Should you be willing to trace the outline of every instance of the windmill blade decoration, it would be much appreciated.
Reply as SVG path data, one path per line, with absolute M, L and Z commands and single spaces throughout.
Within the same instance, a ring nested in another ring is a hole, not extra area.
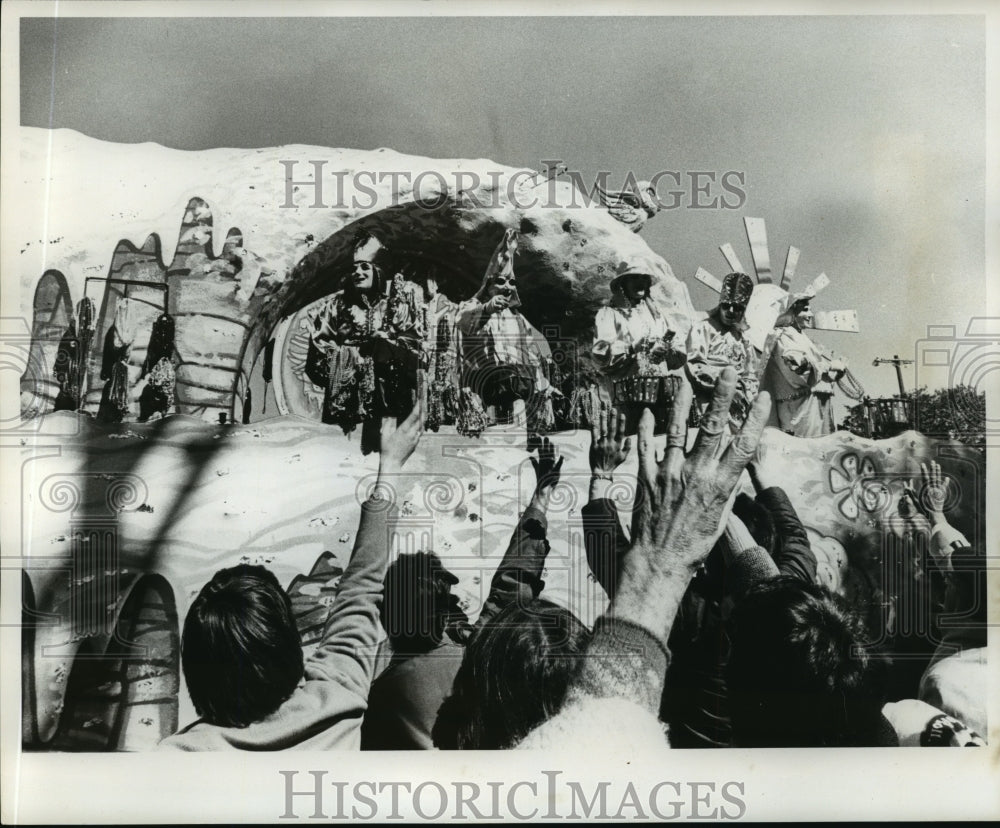
M 804 293 L 810 296 L 814 296 L 820 292 L 828 286 L 830 281 L 825 272 L 821 272 L 805 290 Z
M 746 272 L 735 252 L 731 244 L 727 243 L 719 247 L 729 266 L 733 272 Z
M 717 293 L 721 293 L 722 287 L 721 281 L 703 268 L 699 267 L 695 275 L 695 279 Z
M 765 222 L 762 218 L 745 217 L 744 221 L 747 237 L 749 242 L 758 284 L 772 284 L 772 278 Z
M 813 321 L 807 326 L 813 329 L 820 330 L 859 333 L 857 312 L 853 310 L 830 310 L 814 312 Z
M 800 254 L 799 249 L 791 245 L 787 251 L 785 264 L 780 284 L 781 288 L 787 291 L 795 272 Z
M 750 340 L 758 350 L 764 351 L 767 338 L 779 316 L 798 298 L 815 297 L 831 283 L 824 271 L 814 278 L 802 292 L 792 294 L 790 290 L 801 253 L 800 248 L 789 246 L 780 280 L 775 284 L 772 271 L 765 219 L 756 217 L 744 217 L 744 224 L 757 283 L 746 312 Z M 855 333 L 859 332 L 858 316 L 856 310 L 814 311 L 814 317 L 809 325 L 810 329 Z M 732 244 L 726 243 L 719 247 L 729 269 L 734 272 L 746 272 Z M 694 279 L 717 293 L 721 291 L 721 280 L 704 268 L 699 267 Z

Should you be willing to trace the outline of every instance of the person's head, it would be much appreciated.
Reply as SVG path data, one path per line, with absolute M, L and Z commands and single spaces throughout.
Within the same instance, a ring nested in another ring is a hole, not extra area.
M 364 293 L 379 293 L 382 287 L 385 249 L 378 239 L 370 235 L 362 235 L 355 243 L 352 259 L 352 268 L 348 280 L 348 285 L 356 291 Z
M 628 270 L 611 281 L 611 287 L 612 291 L 620 294 L 630 306 L 635 306 L 649 297 L 653 281 L 653 277 L 649 274 L 634 270 Z
M 804 302 L 794 308 L 794 313 L 793 326 L 800 331 L 809 326 L 813 319 L 813 314 L 809 300 L 804 300 Z
M 509 298 L 513 296 L 516 292 L 516 278 L 513 269 L 508 268 L 495 274 L 490 280 L 487 285 L 486 294 L 489 299 L 499 295 Z
M 381 621 L 395 652 L 412 654 L 430 651 L 441 643 L 448 623 L 468 620 L 459 605 L 458 597 L 450 591 L 459 579 L 444 567 L 437 555 L 432 552 L 418 552 L 411 554 L 401 554 L 388 569 L 385 579 Z
M 862 623 L 841 598 L 822 587 L 784 576 L 760 584 L 738 601 L 727 625 L 731 644 L 727 673 L 734 744 L 743 747 L 867 746 L 878 744 L 881 722 L 883 662 L 865 650 L 866 635 Z
M 190 696 L 198 714 L 210 723 L 221 726 L 242 727 L 262 719 L 274 712 L 292 694 L 304 671 L 302 645 L 289 597 L 281 587 L 273 573 L 261 566 L 240 565 L 217 572 L 198 594 L 187 613 L 182 634 L 182 665 Z
M 797 296 L 791 303 L 786 311 L 780 315 L 778 321 L 775 323 L 777 328 L 783 325 L 791 326 L 800 331 L 807 327 L 811 324 L 813 317 L 813 313 L 811 309 L 812 296 Z
M 514 260 L 518 247 L 518 235 L 516 231 L 507 229 L 496 248 L 487 266 L 482 285 L 476 295 L 476 300 L 485 302 L 497 296 L 503 296 L 509 299 L 512 307 L 520 305 L 520 300 L 518 295 L 514 265 Z
M 504 749 L 514 746 L 530 732 L 560 710 L 570 681 L 579 669 L 589 637 L 589 631 L 572 612 L 544 599 L 535 599 L 524 605 L 511 605 L 502 610 L 476 633 L 468 645 L 450 695 L 440 709 L 432 734 L 435 746 L 445 749 Z
M 719 301 L 719 319 L 725 327 L 734 327 L 743 322 L 746 309 L 753 291 L 753 281 L 747 274 L 734 272 L 726 275 L 723 280 Z

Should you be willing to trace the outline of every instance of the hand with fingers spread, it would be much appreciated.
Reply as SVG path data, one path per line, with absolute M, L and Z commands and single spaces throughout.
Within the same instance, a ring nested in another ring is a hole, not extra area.
M 536 486 L 533 500 L 540 503 L 544 509 L 553 490 L 559 481 L 564 457 L 557 454 L 555 447 L 547 437 L 542 437 L 538 449 L 538 458 L 532 457 L 530 459 L 535 472 L 536 480 Z
M 659 707 L 667 659 L 666 642 L 687 586 L 698 564 L 705 559 L 723 529 L 727 511 L 741 473 L 755 453 L 770 412 L 770 397 L 764 392 L 758 396 L 743 427 L 721 456 L 717 456 L 739 379 L 735 370 L 728 366 L 719 375 L 714 394 L 692 450 L 686 458 L 676 436 L 658 465 L 652 457 L 652 428 L 640 426 L 638 449 L 640 456 L 640 482 L 646 501 L 638 510 L 631 547 L 625 560 L 618 588 L 607 613 L 598 620 L 583 670 L 572 692 L 579 697 L 623 696 L 655 713 Z M 674 416 L 677 423 L 686 421 L 691 398 L 690 392 L 676 399 Z
M 942 475 L 939 464 L 933 460 L 929 464 L 921 462 L 921 477 L 922 483 L 919 493 L 911 480 L 905 488 L 900 503 L 900 516 L 914 520 L 922 518 L 934 526 L 947 526 L 948 522 L 944 515 L 943 509 L 948 497 L 950 479 Z
M 770 397 L 765 393 L 758 397 L 744 426 L 721 457 L 716 457 L 727 421 L 732 400 L 737 390 L 737 373 L 728 366 L 720 375 L 707 415 L 704 419 L 691 453 L 685 460 L 677 475 L 671 474 L 670 457 L 665 457 L 660 466 L 652 493 L 654 504 L 649 517 L 638 530 L 633 542 L 649 548 L 651 553 L 645 556 L 655 570 L 690 575 L 707 554 L 721 531 L 724 515 L 741 473 L 756 451 L 770 408 Z
M 590 468 L 593 476 L 610 480 L 613 473 L 627 458 L 631 445 L 631 439 L 625 436 L 626 424 L 626 415 L 617 408 L 602 403 L 591 422 L 591 443 L 589 453 Z
M 922 486 L 919 501 L 932 525 L 947 524 L 944 512 L 944 506 L 948 499 L 950 479 L 942 474 L 940 466 L 937 462 L 931 460 L 929 464 L 921 463 Z
M 632 524 L 632 537 L 636 538 L 642 525 L 648 524 L 652 510 L 659 500 L 657 486 L 663 485 L 668 503 L 672 503 L 676 493 L 681 491 L 687 436 L 687 422 L 693 398 L 692 387 L 686 382 L 681 382 L 671 409 L 667 430 L 665 455 L 658 459 L 654 447 L 655 416 L 648 408 L 644 411 L 637 428 L 637 437 L 639 461 L 638 486 Z

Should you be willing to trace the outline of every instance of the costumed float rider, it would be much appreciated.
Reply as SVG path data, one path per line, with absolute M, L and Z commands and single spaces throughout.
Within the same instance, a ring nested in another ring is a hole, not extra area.
M 113 321 L 106 334 L 103 346 L 100 378 L 105 381 L 97 415 L 97 421 L 105 424 L 122 423 L 131 412 L 129 361 L 133 342 L 136 334 L 135 315 L 126 296 L 120 296 L 116 303 Z
M 54 411 L 67 410 L 74 411 L 79 408 L 83 397 L 86 378 L 86 366 L 90 343 L 93 336 L 95 314 L 93 301 L 86 297 L 77 304 L 77 319 L 70 318 L 67 330 L 59 343 L 53 373 L 59 385 L 59 389 L 54 406 Z
M 429 265 L 418 283 L 422 291 L 425 340 L 424 345 L 427 363 L 427 407 L 425 427 L 435 432 L 441 424 L 452 425 L 457 422 L 459 414 L 459 389 L 456 368 L 457 364 L 455 327 L 457 318 L 458 305 L 440 291 L 436 266 Z
M 815 437 L 832 433 L 835 429 L 832 405 L 833 385 L 844 376 L 848 366 L 843 360 L 833 357 L 813 342 L 804 332 L 813 317 L 810 307 L 811 296 L 795 297 L 786 312 L 780 316 L 775 325 L 779 330 L 772 356 L 765 373 L 764 383 L 771 391 L 775 405 L 774 412 L 780 428 L 791 435 L 802 437 Z
M 725 366 L 732 366 L 738 373 L 738 386 L 730 411 L 729 426 L 733 434 L 737 432 L 746 418 L 759 387 L 757 353 L 746 335 L 749 326 L 745 320 L 745 312 L 754 288 L 753 280 L 744 273 L 730 273 L 724 278 L 718 304 L 705 319 L 693 325 L 687 339 L 687 361 L 686 370 L 695 395 L 691 426 L 698 426 L 712 396 L 715 383 Z
M 595 318 L 595 338 L 591 353 L 597 366 L 611 382 L 612 404 L 626 414 L 629 433 L 634 432 L 643 409 L 651 409 L 660 428 L 665 425 L 679 382 L 685 381 L 681 369 L 687 359 L 682 346 L 675 342 L 675 333 L 651 296 L 654 277 L 650 274 L 622 263 L 610 285 L 612 295 L 609 305 L 600 309 Z
M 139 421 L 143 422 L 170 413 L 175 403 L 176 374 L 173 360 L 175 351 L 175 322 L 172 316 L 165 310 L 154 322 L 144 362 L 140 374 L 147 381 L 139 397 Z
M 525 422 L 530 432 L 548 431 L 554 423 L 551 399 L 552 389 L 545 372 L 551 352 L 545 339 L 518 310 L 521 304 L 516 285 L 513 260 L 517 245 L 517 231 L 508 229 L 494 253 L 479 291 L 459 307 L 457 330 L 459 337 L 461 408 L 458 431 L 468 436 L 478 436 L 486 425 L 497 421 Z
M 349 434 L 358 424 L 362 425 L 361 448 L 364 455 L 379 450 L 379 435 L 383 418 L 403 418 L 412 410 L 417 394 L 418 372 L 424 365 L 422 319 L 423 315 L 415 291 L 409 290 L 400 273 L 394 276 L 388 287 L 388 296 L 384 295 L 388 255 L 380 241 L 372 236 L 363 236 L 355 245 L 351 272 L 343 289 L 333 294 L 314 318 L 306 363 L 306 373 L 314 383 L 325 388 L 322 415 L 323 423 L 339 425 Z

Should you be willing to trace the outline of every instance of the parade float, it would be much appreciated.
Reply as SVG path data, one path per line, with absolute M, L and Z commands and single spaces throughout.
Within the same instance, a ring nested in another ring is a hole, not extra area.
M 592 623 L 607 602 L 586 568 L 579 514 L 587 495 L 589 433 L 574 427 L 572 391 L 601 381 L 591 357 L 596 315 L 610 302 L 614 277 L 629 270 L 651 275 L 651 297 L 681 336 L 700 318 L 686 286 L 636 232 L 655 209 L 619 194 L 592 201 L 550 172 L 506 167 L 485 159 L 429 159 L 394 152 L 299 146 L 183 152 L 154 145 L 112 145 L 69 131 L 22 128 L 15 186 L 20 319 L 5 318 L 4 340 L 19 353 L 20 417 L 5 432 L 18 448 L 13 482 L 22 520 L 5 529 L 4 543 L 22 567 L 22 741 L 28 750 L 144 750 L 193 717 L 179 672 L 179 627 L 192 597 L 217 569 L 243 561 L 270 566 L 291 593 L 306 644 L 315 640 L 351 546 L 361 503 L 373 481 L 378 458 L 361 453 L 358 437 L 322 420 L 323 392 L 306 373 L 309 326 L 324 302 L 340 289 L 359 237 L 374 235 L 414 272 L 433 272 L 435 285 L 456 306 L 475 296 L 502 240 L 517 234 L 512 255 L 521 313 L 552 355 L 562 407 L 551 437 L 567 460 L 552 508 L 546 593 Z M 879 636 L 924 623 L 928 591 L 913 588 L 915 562 L 900 560 L 899 496 L 924 460 L 934 457 L 957 483 L 950 517 L 967 536 L 982 543 L 985 458 L 973 448 L 913 431 L 874 441 L 845 431 L 804 439 L 773 428 L 766 431 L 760 462 L 777 470 L 814 543 L 821 581 L 865 608 Z M 522 430 L 489 425 L 475 437 L 446 422 L 425 435 L 408 469 L 412 476 L 395 529 L 397 550 L 433 549 L 461 580 L 456 590 L 471 613 L 479 607 L 533 479 Z M 766 354 L 768 329 L 787 307 L 788 285 L 780 281 L 755 335 Z M 632 456 L 617 476 L 620 510 L 628 517 L 637 458 Z M 750 234 L 757 285 L 766 284 L 762 242 Z

